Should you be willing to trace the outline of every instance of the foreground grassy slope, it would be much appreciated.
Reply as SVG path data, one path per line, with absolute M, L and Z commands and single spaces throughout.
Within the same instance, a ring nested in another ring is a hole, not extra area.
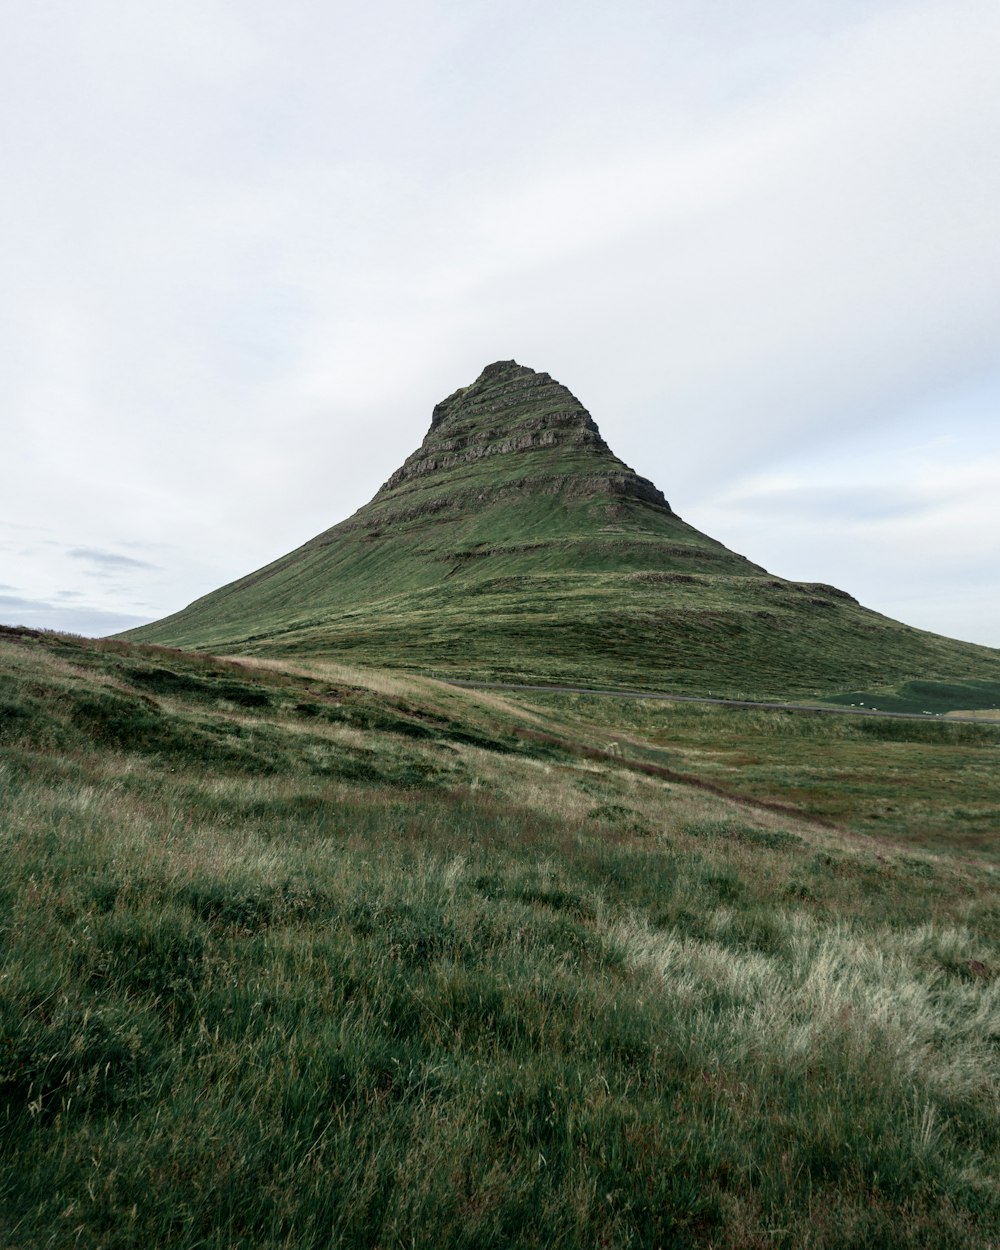
M 854 837 L 846 798 L 839 829 L 685 784 L 662 768 L 711 759 L 731 725 L 645 724 L 642 704 L 627 726 L 593 703 L 523 704 L 394 674 L 353 675 L 330 664 L 261 667 L 160 650 L 8 632 L 0 640 L 0 834 L 4 857 L 0 1031 L 0 1240 L 4 1246 L 438 1246 L 989 1247 L 1000 1234 L 998 1074 L 1000 930 L 994 871 L 922 826 L 908 847 Z M 956 768 L 972 767 L 1000 742 L 997 728 L 929 724 Z M 920 770 L 927 742 L 898 740 L 894 768 Z M 738 793 L 746 778 L 731 759 L 725 787 Z M 830 755 L 856 744 L 831 734 Z M 938 818 L 954 798 L 942 783 Z
M 680 520 L 655 487 L 614 457 L 579 401 L 551 378 L 510 362 L 500 362 L 436 408 L 425 443 L 357 514 L 267 567 L 199 600 L 183 611 L 127 635 L 137 640 L 218 651 L 305 657 L 335 654 L 350 661 L 466 677 L 626 686 L 771 697 L 893 688 L 916 679 L 1000 681 L 1000 652 L 917 631 L 866 610 L 835 588 L 778 579 Z

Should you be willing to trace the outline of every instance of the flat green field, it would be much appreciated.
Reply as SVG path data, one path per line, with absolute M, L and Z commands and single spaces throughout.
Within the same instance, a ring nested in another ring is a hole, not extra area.
M 237 662 L 161 649 L 4 630 L 0 636 L 0 945 L 0 1246 L 21 1248 L 446 1247 L 994 1248 L 1000 1238 L 1000 921 L 996 863 L 998 726 L 819 718 L 458 690 L 427 679 L 312 660 Z

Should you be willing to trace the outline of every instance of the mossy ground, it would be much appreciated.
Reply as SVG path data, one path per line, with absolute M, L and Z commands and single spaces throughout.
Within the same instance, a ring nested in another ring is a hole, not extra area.
M 742 741 L 731 741 L 743 714 L 708 708 L 673 713 L 544 696 L 523 701 L 324 662 L 240 664 L 156 649 L 9 632 L 0 641 L 0 834 L 5 865 L 0 910 L 0 1244 L 12 1247 L 668 1247 L 991 1247 L 1000 1235 L 998 1078 L 1000 923 L 994 867 L 964 839 L 947 770 L 966 783 L 1000 742 L 997 728 L 917 724 L 926 737 L 889 739 L 817 720 L 812 734 L 750 713 Z M 862 837 L 871 796 L 836 786 L 838 760 L 855 769 L 859 751 L 886 767 L 882 794 L 920 786 L 910 837 Z M 838 809 L 826 825 L 764 803 L 828 804 L 836 790 Z M 671 763 L 734 792 L 729 799 L 656 772 Z M 792 796 L 783 769 L 814 779 Z

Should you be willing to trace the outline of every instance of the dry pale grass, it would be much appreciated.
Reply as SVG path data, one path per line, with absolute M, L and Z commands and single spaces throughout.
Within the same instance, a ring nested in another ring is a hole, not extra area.
M 423 692 L 430 683 L 428 679 L 406 675 L 395 671 L 347 665 L 326 659 L 288 661 L 255 656 L 232 655 L 220 657 L 246 667 L 322 680 L 334 684 L 349 685 L 392 697 L 413 697 Z
M 461 688 L 433 678 L 404 673 L 399 671 L 348 665 L 327 659 L 289 661 L 260 657 L 230 656 L 225 658 L 247 667 L 312 678 L 368 690 L 387 697 L 412 699 L 456 717 L 471 714 L 471 719 L 478 719 L 477 713 L 498 713 L 508 719 L 534 725 L 548 723 L 545 717 L 495 692 Z
M 742 1056 L 761 1054 L 804 1069 L 835 1046 L 856 1056 L 870 1055 L 874 1062 L 893 1065 L 892 1079 L 914 1087 L 914 1114 L 933 1117 L 927 1098 L 979 1101 L 1000 1115 L 1000 980 L 950 975 L 941 964 L 942 955 L 971 963 L 984 953 L 976 937 L 961 927 L 925 925 L 912 930 L 858 928 L 849 924 L 821 924 L 802 911 L 776 911 L 773 920 L 786 937 L 782 956 L 737 949 L 730 943 L 652 929 L 643 918 L 605 922 L 604 931 L 632 965 L 653 975 L 659 992 L 687 1007 L 703 1007 L 707 1018 L 716 1016 L 719 994 L 727 1001 L 726 1061 L 735 1062 Z M 720 908 L 709 925 L 723 938 L 736 917 L 727 908 Z M 929 1139 L 934 1135 L 932 1118 L 921 1131 Z

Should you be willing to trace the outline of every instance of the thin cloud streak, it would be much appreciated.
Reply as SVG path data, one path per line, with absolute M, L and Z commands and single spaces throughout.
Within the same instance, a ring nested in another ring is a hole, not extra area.
M 129 557 L 116 553 L 87 548 L 73 548 L 66 553 L 73 559 L 88 561 L 110 569 L 151 569 L 157 567 L 149 562 Z

